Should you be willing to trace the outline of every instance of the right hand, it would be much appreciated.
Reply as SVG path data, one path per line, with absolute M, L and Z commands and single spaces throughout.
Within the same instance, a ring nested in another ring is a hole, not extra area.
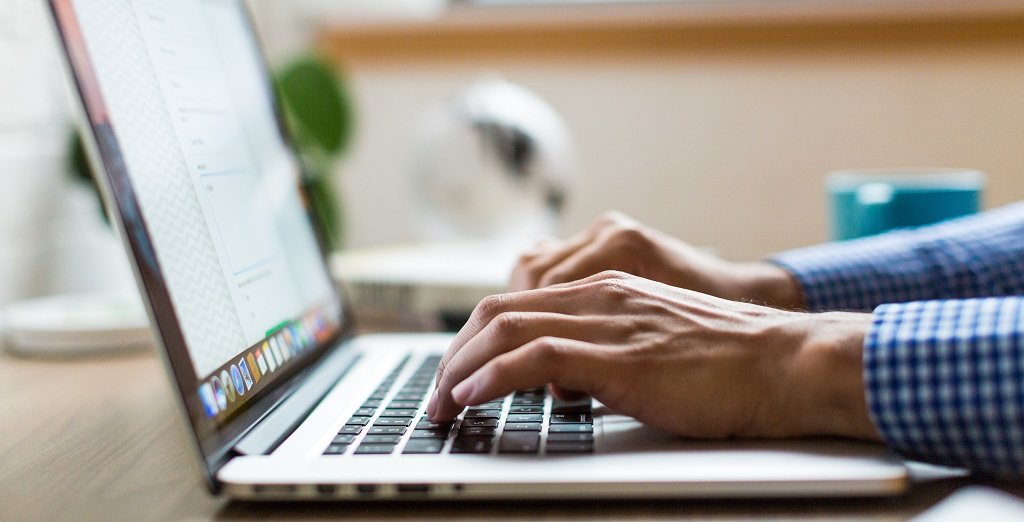
M 480 303 L 439 364 L 436 389 L 428 404 L 427 413 L 436 423 L 453 419 L 467 406 L 483 404 L 516 391 L 550 384 L 552 392 L 573 390 L 593 397 L 610 409 L 660 429 L 683 436 L 705 438 L 834 435 L 878 440 L 864 401 L 862 354 L 864 337 L 871 324 L 872 315 L 843 313 L 815 314 L 793 312 L 712 297 L 619 272 L 606 272 L 585 279 L 552 287 L 488 297 Z
M 804 307 L 802 293 L 796 281 L 782 268 L 764 262 L 738 263 L 727 261 L 695 248 L 660 231 L 643 225 L 620 212 L 609 212 L 592 221 L 582 232 L 564 241 L 551 239 L 541 242 L 532 250 L 522 255 L 511 277 L 509 290 L 514 292 L 539 288 L 579 280 L 607 270 L 617 270 L 670 285 L 730 300 L 755 302 L 778 308 L 798 310 Z

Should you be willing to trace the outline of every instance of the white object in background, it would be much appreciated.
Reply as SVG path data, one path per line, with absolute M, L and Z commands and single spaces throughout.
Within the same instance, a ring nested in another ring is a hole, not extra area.
M 474 83 L 453 98 L 438 104 L 425 113 L 419 128 L 413 180 L 420 207 L 417 223 L 421 237 L 428 240 L 477 239 L 487 240 L 503 238 L 518 241 L 534 241 L 558 232 L 560 217 L 578 182 L 577 161 L 568 125 L 549 104 L 533 92 L 499 78 L 485 78 Z
M 13 353 L 24 355 L 62 356 L 131 351 L 153 346 L 153 339 L 148 320 L 138 296 L 128 293 L 88 293 L 52 296 L 27 300 L 9 305 L 3 311 L 4 324 L 3 329 L 6 349 Z
M 928 510 L 912 520 L 916 522 L 960 522 L 973 520 L 988 522 L 1018 522 L 1024 520 L 1024 500 L 993 488 L 977 486 L 971 486 L 959 490 Z
M 99 201 L 94 191 L 83 184 L 70 182 L 57 196 L 60 204 L 50 223 L 46 238 L 47 251 L 42 266 L 48 275 L 46 294 L 59 294 L 93 292 L 116 292 L 137 295 L 137 288 L 129 260 L 121 241 L 110 225 L 104 221 Z
M 53 292 L 52 284 L 53 278 L 48 266 L 52 264 L 50 227 L 56 216 L 64 210 L 60 203 L 67 181 L 65 171 L 64 150 L 67 138 L 67 129 L 62 126 L 45 132 L 39 129 L 22 132 L 0 132 L 0 205 L 0 271 L 0 306 L 18 300 Z
M 330 266 L 333 278 L 346 290 L 359 326 L 375 330 L 435 330 L 456 328 L 460 319 L 465 319 L 482 298 L 505 291 L 511 271 L 522 249 L 521 244 L 491 241 L 487 242 L 451 242 L 343 251 L 332 255 Z
M 45 3 L 37 0 L 3 0 L 0 10 L 0 85 L 0 131 L 23 131 L 60 124 L 66 125 L 68 120 L 68 110 L 62 87 L 58 57 L 45 12 Z

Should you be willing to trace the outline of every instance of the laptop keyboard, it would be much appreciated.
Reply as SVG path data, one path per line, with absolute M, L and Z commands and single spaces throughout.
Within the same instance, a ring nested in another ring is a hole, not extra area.
M 393 392 L 399 376 L 409 361 L 408 356 L 388 375 L 336 435 L 325 451 L 325 455 L 451 454 L 580 454 L 593 452 L 593 418 L 590 400 L 574 401 L 559 401 L 550 396 L 545 388 L 519 391 L 507 397 L 467 409 L 454 422 L 432 423 L 423 412 L 429 392 L 433 389 L 435 373 L 441 356 L 427 357 L 397 392 Z

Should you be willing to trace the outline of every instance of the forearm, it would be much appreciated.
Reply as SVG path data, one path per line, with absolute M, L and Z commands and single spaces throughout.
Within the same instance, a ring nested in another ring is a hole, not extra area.
M 857 240 L 822 245 L 780 253 L 770 258 L 770 262 L 784 268 L 798 281 L 808 310 L 871 310 L 881 303 L 950 298 L 962 298 L 1024 294 L 1024 271 L 1019 260 L 1024 259 L 1024 204 L 1017 204 L 967 218 L 912 230 L 903 230 Z

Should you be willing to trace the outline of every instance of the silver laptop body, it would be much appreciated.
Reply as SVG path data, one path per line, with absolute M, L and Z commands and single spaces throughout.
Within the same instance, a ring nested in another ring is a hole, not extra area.
M 879 496 L 899 494 L 909 482 L 905 466 L 880 446 L 837 440 L 692 442 L 655 431 L 589 401 L 562 404 L 541 389 L 524 391 L 464 413 L 451 425 L 432 425 L 422 414 L 438 359 L 452 339 L 444 334 L 354 336 L 345 301 L 332 284 L 300 184 L 301 166 L 288 141 L 252 25 L 241 0 L 48 0 L 81 112 L 81 129 L 109 211 L 131 257 L 189 432 L 211 490 L 246 499 L 451 499 L 832 496 Z

